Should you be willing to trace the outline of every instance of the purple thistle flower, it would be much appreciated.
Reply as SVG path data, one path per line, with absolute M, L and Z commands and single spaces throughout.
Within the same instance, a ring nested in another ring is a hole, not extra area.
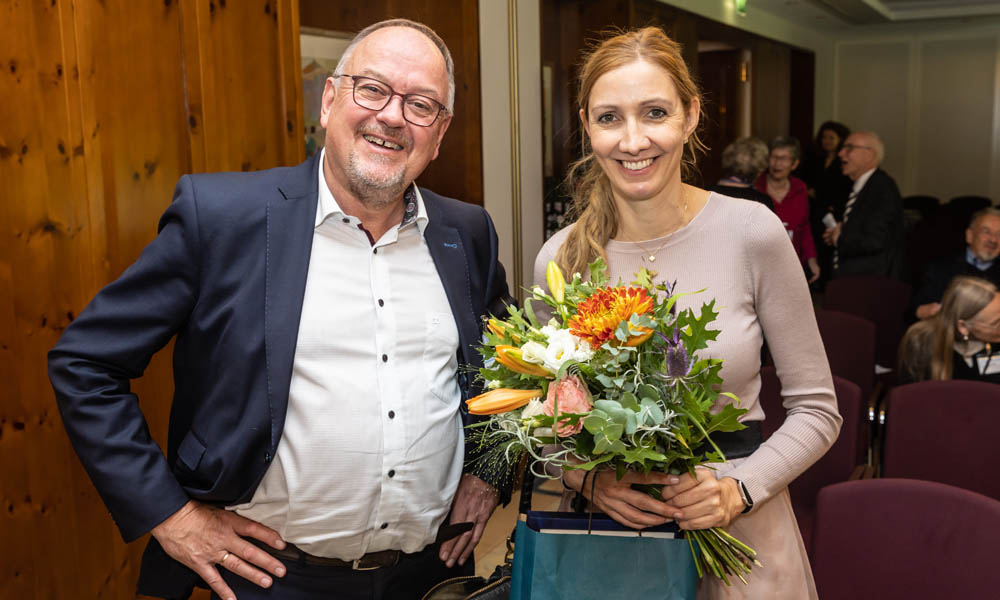
M 686 376 L 689 372 L 692 365 L 692 361 L 688 354 L 684 345 L 679 336 L 679 328 L 675 326 L 673 340 L 667 340 L 668 346 L 666 352 L 666 360 L 667 376 L 674 378 L 678 378 Z

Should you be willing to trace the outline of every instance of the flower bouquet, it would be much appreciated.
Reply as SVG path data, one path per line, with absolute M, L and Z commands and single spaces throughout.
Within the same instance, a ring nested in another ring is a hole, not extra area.
M 609 286 L 604 262 L 600 258 L 589 266 L 589 282 L 578 273 L 567 283 L 556 263 L 550 261 L 546 275 L 548 293 L 536 285 L 521 310 L 510 306 L 507 319 L 489 318 L 485 343 L 479 347 L 486 366 L 478 371 L 488 392 L 467 401 L 470 413 L 492 417 L 471 427 L 470 436 L 487 450 L 480 458 L 492 469 L 513 471 L 526 454 L 533 472 L 540 477 L 565 469 L 610 469 L 621 479 L 628 469 L 639 472 L 692 473 L 698 465 L 726 461 L 722 452 L 711 439 L 711 433 L 744 429 L 737 419 L 747 411 L 727 403 L 720 411 L 710 412 L 720 393 L 738 401 L 734 395 L 720 391 L 722 360 L 695 356 L 720 332 L 707 328 L 717 317 L 713 300 L 702 305 L 699 312 L 689 309 L 677 311 L 675 285 L 654 284 L 650 271 L 640 269 L 632 286 Z M 755 551 L 720 528 L 685 532 L 700 577 L 710 572 L 729 584 L 729 574 L 742 579 L 757 562 Z M 531 302 L 543 302 L 553 315 L 545 324 L 538 320 Z M 647 486 L 646 491 L 658 499 L 660 486 Z M 543 446 L 555 447 L 555 451 L 542 452 Z

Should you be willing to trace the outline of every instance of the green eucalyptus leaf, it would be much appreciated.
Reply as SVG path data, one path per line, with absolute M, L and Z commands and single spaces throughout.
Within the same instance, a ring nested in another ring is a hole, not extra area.
M 632 435 L 636 432 L 638 427 L 638 423 L 636 413 L 631 410 L 627 410 L 627 418 L 625 426 L 625 433 L 628 435 Z
M 659 400 L 660 396 L 659 392 L 656 387 L 648 384 L 640 384 L 638 387 L 638 396 L 641 398 L 647 398 L 653 400 Z
M 624 426 L 617 423 L 613 423 L 606 426 L 602 432 L 605 439 L 611 442 L 619 441 L 624 431 Z
M 630 391 L 626 391 L 622 396 L 620 403 L 620 407 L 621 406 L 630 410 L 631 411 L 638 411 L 640 407 L 638 400 L 635 394 Z

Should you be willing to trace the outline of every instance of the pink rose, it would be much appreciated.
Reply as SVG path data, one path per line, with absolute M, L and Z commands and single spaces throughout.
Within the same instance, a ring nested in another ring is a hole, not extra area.
M 559 413 L 587 414 L 593 409 L 592 397 L 586 385 L 576 375 L 569 375 L 558 381 L 552 382 L 549 386 L 547 396 L 543 406 L 543 413 L 549 416 L 554 415 L 557 400 Z M 583 427 L 583 419 L 579 420 L 575 425 L 569 425 L 569 419 L 559 420 L 557 434 L 561 437 L 567 437 L 580 432 Z

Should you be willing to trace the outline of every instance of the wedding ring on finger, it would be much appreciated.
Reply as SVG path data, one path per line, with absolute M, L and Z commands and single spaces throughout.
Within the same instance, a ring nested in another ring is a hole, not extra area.
M 224 555 L 220 561 L 219 562 L 220 565 L 223 565 L 230 556 L 230 552 L 226 551 Z

